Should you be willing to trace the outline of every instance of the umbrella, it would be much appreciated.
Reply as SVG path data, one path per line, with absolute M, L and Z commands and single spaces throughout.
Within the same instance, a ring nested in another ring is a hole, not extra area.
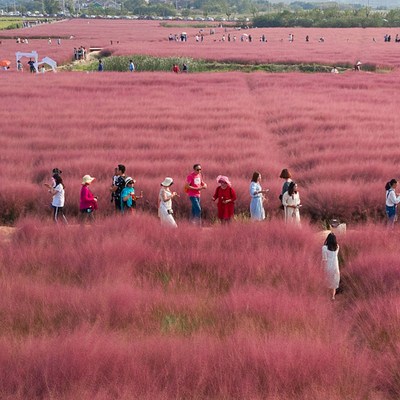
M 0 67 L 9 67 L 11 64 L 12 63 L 8 60 L 2 59 L 4 60 L 0 60 Z

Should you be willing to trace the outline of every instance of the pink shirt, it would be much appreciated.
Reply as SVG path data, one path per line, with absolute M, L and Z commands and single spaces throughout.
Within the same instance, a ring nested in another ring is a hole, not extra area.
M 190 186 L 198 188 L 202 187 L 205 184 L 202 180 L 202 176 L 201 174 L 194 171 L 187 177 L 187 182 Z M 188 196 L 191 197 L 200 197 L 200 190 L 191 189 L 189 188 L 187 192 Z
M 89 208 L 97 209 L 97 202 L 89 189 L 87 185 L 82 185 L 80 195 L 80 210 L 83 210 Z

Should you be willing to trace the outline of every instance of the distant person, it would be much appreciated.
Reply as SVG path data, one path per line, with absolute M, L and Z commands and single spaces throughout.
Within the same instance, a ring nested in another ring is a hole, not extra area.
M 35 64 L 35 63 L 32 59 L 31 57 L 30 59 L 27 64 L 28 64 L 30 69 L 30 73 L 36 73 Z
M 292 181 L 291 176 L 292 176 L 289 170 L 285 168 L 285 169 L 282 170 L 279 177 L 282 179 L 284 179 L 284 183 L 283 184 L 281 193 L 279 196 L 279 200 L 282 202 L 283 197 L 284 193 L 288 191 L 289 186 Z
M 129 70 L 130 72 L 134 72 L 135 70 L 135 66 L 132 59 L 131 61 L 130 59 L 129 64 Z
M 183 73 L 188 73 L 188 65 L 185 63 L 183 63 L 182 70 Z
M 360 71 L 361 69 L 361 65 L 363 64 L 359 61 L 357 61 L 357 62 L 354 66 L 354 71 Z
M 292 181 L 289 185 L 288 190 L 283 194 L 282 203 L 284 207 L 285 213 L 285 223 L 291 223 L 299 225 L 300 223 L 300 213 L 299 209 L 301 206 L 300 200 L 300 196 L 297 189 L 298 188 L 296 183 Z
M 82 184 L 80 194 L 80 211 L 82 215 L 86 215 L 93 218 L 94 214 L 93 214 L 98 208 L 97 196 L 96 198 L 90 190 L 89 187 L 95 179 L 89 175 L 85 175 L 82 179 Z
M 322 248 L 322 260 L 325 271 L 327 286 L 331 292 L 331 300 L 335 300 L 336 291 L 339 287 L 340 277 L 339 263 L 338 258 L 339 248 L 336 237 L 332 232 L 327 237 Z
M 265 211 L 263 204 L 265 200 L 264 195 L 268 193 L 269 189 L 263 190 L 261 186 L 261 174 L 257 171 L 255 171 L 252 177 L 249 190 L 251 198 L 250 207 L 250 213 L 252 221 L 260 221 L 264 220 L 266 216 Z
M 174 64 L 172 70 L 174 73 L 179 73 L 180 71 L 180 69 L 178 65 L 176 64 Z
M 98 70 L 99 72 L 103 72 L 104 70 L 104 65 L 101 59 L 99 59 L 98 66 Z
M 331 73 L 335 74 L 339 74 L 339 72 L 337 68 L 335 67 L 337 66 L 333 66 L 332 70 L 331 68 Z
M 185 187 L 185 191 L 186 191 L 191 202 L 191 218 L 192 222 L 196 224 L 201 225 L 201 205 L 200 201 L 201 191 L 207 189 L 207 184 L 203 181 L 203 177 L 201 172 L 202 168 L 200 164 L 195 164 L 193 167 L 193 172 L 187 176 Z
M 388 182 L 387 182 L 385 187 L 386 191 L 386 214 L 388 218 L 388 227 L 393 228 L 394 224 L 397 219 L 397 206 L 400 202 L 400 195 L 397 195 L 395 191 L 397 187 L 398 183 L 396 179 L 392 179 Z
M 234 215 L 234 205 L 237 197 L 235 191 L 232 187 L 231 183 L 228 177 L 221 175 L 217 176 L 217 182 L 219 185 L 216 190 L 212 199 L 213 201 L 217 201 L 218 213 L 218 219 L 223 223 L 230 222 Z
M 17 62 L 17 71 L 22 72 L 23 72 L 23 65 L 21 61 L 19 59 Z
M 51 193 L 53 197 L 51 205 L 53 209 L 53 219 L 57 224 L 59 216 L 63 217 L 63 222 L 67 224 L 68 223 L 64 213 L 65 195 L 65 187 L 62 179 L 60 175 L 54 174 L 53 176 L 54 184 L 45 183 L 45 185 L 48 189 L 49 193 Z
M 309 35 L 306 35 L 305 40 L 307 42 L 309 42 Z
M 178 227 L 173 216 L 172 199 L 178 195 L 176 191 L 171 192 L 171 187 L 173 184 L 173 179 L 167 176 L 161 184 L 161 188 L 159 193 L 158 202 L 158 215 L 160 219 L 162 225 L 174 228 Z
M 114 180 L 112 186 L 110 187 L 110 191 L 113 195 L 116 210 L 118 211 L 122 211 L 121 199 L 121 195 L 122 191 L 125 187 L 125 178 L 126 178 L 125 174 L 126 168 L 124 165 L 120 164 L 117 166 L 116 173 L 116 177 L 114 177 Z

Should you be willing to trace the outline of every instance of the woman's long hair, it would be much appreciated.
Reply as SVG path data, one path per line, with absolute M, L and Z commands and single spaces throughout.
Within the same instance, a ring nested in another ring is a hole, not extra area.
M 387 190 L 389 190 L 393 185 L 397 183 L 397 180 L 395 179 L 391 179 L 390 181 L 386 183 L 385 188 Z
M 324 243 L 330 251 L 336 251 L 338 247 L 338 245 L 336 237 L 334 233 L 330 233 L 327 237 Z
M 295 191 L 295 187 L 296 183 L 294 182 L 290 182 L 288 189 L 288 192 L 289 196 L 293 196 L 294 193 L 297 193 L 297 191 Z
M 251 181 L 254 182 L 256 182 L 257 184 L 258 179 L 260 175 L 261 174 L 257 171 L 256 170 L 253 174 Z
M 65 190 L 65 186 L 62 179 L 60 175 L 56 174 L 54 174 L 53 177 L 56 187 L 59 184 L 61 184 Z

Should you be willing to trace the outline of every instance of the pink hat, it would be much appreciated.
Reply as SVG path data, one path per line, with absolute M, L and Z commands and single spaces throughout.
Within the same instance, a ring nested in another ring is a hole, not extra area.
M 231 183 L 228 177 L 227 176 L 219 175 L 217 178 L 217 183 L 225 183 L 229 186 L 231 186 Z

